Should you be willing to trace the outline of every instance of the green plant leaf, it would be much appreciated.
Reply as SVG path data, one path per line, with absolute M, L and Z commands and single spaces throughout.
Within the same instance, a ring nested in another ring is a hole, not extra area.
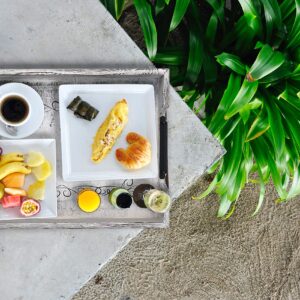
M 300 175 L 299 177 L 300 171 L 300 166 L 295 165 L 293 174 L 294 174 L 291 186 L 287 196 L 287 199 L 290 199 L 300 194 Z
M 295 0 L 285 0 L 280 4 L 281 16 L 282 14 L 282 19 L 285 20 L 291 17 L 291 14 L 294 12 L 295 8 Z
M 254 98 L 253 100 L 243 106 L 239 112 L 240 115 L 242 119 L 245 124 L 248 123 L 250 116 L 252 110 L 255 110 L 262 105 L 262 101 L 257 98 Z
M 278 170 L 275 161 L 272 159 L 274 158 L 269 158 L 269 162 L 268 162 L 270 169 L 271 174 L 274 185 L 279 196 L 281 200 L 285 200 L 287 197 L 287 192 L 288 191 L 284 190 L 281 180 L 282 177 Z
M 241 191 L 243 188 L 245 184 L 247 176 L 247 174 L 245 166 L 245 160 L 242 159 L 240 164 L 241 165 L 237 166 L 238 170 L 235 180 L 233 181 L 231 185 L 228 186 L 228 190 L 227 192 L 228 198 L 231 202 L 235 202 L 237 201 Z
M 284 171 L 286 172 L 282 173 L 282 185 L 284 190 L 288 190 L 288 187 L 290 183 L 290 178 L 291 174 L 290 173 L 289 168 L 285 168 Z M 286 200 L 288 196 L 287 194 L 286 199 L 283 200 Z
M 290 77 L 292 77 L 290 78 L 296 81 L 300 81 L 300 64 L 298 64 L 294 71 L 292 73 Z
M 233 202 L 228 212 L 227 213 L 222 219 L 225 220 L 229 219 L 234 212 L 236 208 L 236 202 Z
M 243 154 L 241 162 L 239 168 L 239 172 L 236 177 L 240 177 L 240 180 L 236 180 L 239 181 L 235 185 L 233 192 L 230 194 L 229 199 L 233 201 L 237 201 L 240 194 L 246 183 L 248 183 L 248 179 L 249 175 L 253 167 L 253 156 L 250 145 L 249 143 L 244 143 L 243 146 Z M 243 128 L 245 128 L 245 133 L 246 131 L 247 125 Z
M 272 34 L 274 28 L 278 28 L 280 29 L 282 28 L 282 24 L 281 13 L 278 2 L 277 0 L 261 0 L 262 5 L 264 6 L 264 10 L 266 25 L 266 42 L 270 42 Z
M 232 103 L 225 115 L 225 120 L 229 119 L 237 113 L 242 109 L 244 105 L 250 102 L 254 96 L 258 87 L 258 81 L 250 82 L 246 79 L 245 79 L 238 93 L 232 102 Z
M 212 165 L 212 166 L 207 169 L 207 174 L 211 174 L 213 173 L 220 167 L 222 160 L 220 161 L 218 161 L 213 164 Z
M 221 130 L 225 124 L 224 119 L 225 114 L 231 104 L 233 99 L 235 98 L 239 91 L 241 86 L 241 77 L 233 73 L 232 73 L 229 78 L 228 84 L 226 89 L 222 97 L 215 113 L 209 125 L 209 129 L 213 134 L 217 134 L 217 132 Z
M 170 31 L 172 31 L 179 25 L 183 18 L 186 13 L 188 7 L 190 3 L 190 0 L 176 0 L 175 8 L 174 11 L 171 22 L 170 27 Z
M 300 111 L 300 97 L 296 94 L 299 93 L 299 87 L 298 89 L 292 85 L 291 84 L 287 84 L 285 90 L 279 95 L 279 99 L 283 99 L 289 103 L 291 105 L 297 110 Z
M 213 10 L 213 14 L 211 15 L 215 15 L 218 19 L 222 25 L 223 28 L 225 25 L 225 11 L 224 13 L 225 4 L 224 0 L 218 1 L 220 0 L 206 0 L 207 4 L 208 2 L 210 6 L 211 6 Z
M 186 13 L 187 25 L 189 32 L 189 51 L 187 68 L 186 73 L 186 78 L 184 84 L 184 89 L 189 88 L 189 86 L 194 85 L 197 81 L 203 65 L 204 48 L 203 41 L 203 33 L 200 20 L 200 15 L 197 4 L 194 0 L 190 0 L 190 4 Z
M 284 55 L 280 52 L 279 51 L 275 51 L 268 45 L 264 45 L 261 49 L 255 61 L 249 71 L 248 75 L 248 79 L 253 81 L 254 80 L 258 80 L 270 74 L 280 67 L 283 63 L 284 63 L 285 59 Z
M 254 163 L 253 158 L 253 154 L 251 150 L 250 143 L 244 143 L 243 148 L 243 161 L 246 174 L 246 183 L 248 183 L 248 178 L 249 174 L 251 171 L 253 167 Z M 244 128 L 247 129 L 247 127 Z
M 236 177 L 237 173 L 239 169 L 237 166 L 239 166 L 241 161 L 242 155 L 242 149 L 244 141 L 245 136 L 245 132 L 243 131 L 244 127 L 241 121 L 236 127 L 236 128 L 232 134 L 232 144 L 234 147 L 224 147 L 227 151 L 224 157 L 224 170 L 223 175 L 219 182 L 218 186 L 216 190 L 219 195 L 225 193 L 229 186 L 229 185 L 234 184 Z
M 170 1 L 170 5 L 165 5 L 164 9 L 158 14 L 155 16 L 153 16 L 156 26 L 158 30 L 157 34 L 158 36 L 158 49 L 163 49 L 166 47 L 172 46 L 172 44 L 168 44 L 168 40 L 170 35 L 169 28 L 170 30 L 170 25 L 174 10 L 174 4 L 172 0 L 172 4 Z
M 246 66 L 243 64 L 238 56 L 223 52 L 222 54 L 216 56 L 217 62 L 223 66 L 227 66 L 227 67 L 235 72 L 240 75 L 244 76 L 246 73 Z
M 218 182 L 218 176 L 215 176 L 213 180 L 209 185 L 207 189 L 201 194 L 198 196 L 193 196 L 192 199 L 195 200 L 199 201 L 200 200 L 208 196 L 215 188 Z
M 223 194 L 221 197 L 219 207 L 217 216 L 220 218 L 223 218 L 227 213 L 229 211 L 232 204 L 232 202 L 228 199 L 226 194 Z
M 224 125 L 220 131 L 216 136 L 222 141 L 228 138 L 232 133 L 241 121 L 241 117 L 238 115 L 236 115 L 236 116 L 227 121 Z
M 215 59 L 205 51 L 204 51 L 203 55 L 203 59 L 205 63 L 203 63 L 203 69 L 205 77 L 205 82 L 208 83 L 212 83 L 216 81 L 217 75 L 217 68 Z
M 254 1 L 250 0 L 239 0 L 239 2 L 242 8 L 244 13 L 244 17 L 246 18 L 247 23 L 250 28 L 252 28 L 255 33 L 256 34 L 260 34 L 261 30 L 261 24 L 259 12 L 257 10 L 255 6 Z
M 239 112 L 239 114 L 242 120 L 245 125 L 248 123 L 250 117 L 251 111 L 244 108 L 248 107 L 247 106 L 247 104 L 243 106 Z
M 280 110 L 276 103 L 276 99 L 271 99 L 267 95 L 268 101 L 265 101 L 266 108 L 268 116 L 268 121 L 270 125 L 270 127 L 269 131 L 271 135 L 273 143 L 275 150 L 276 159 L 283 164 L 285 163 L 281 160 L 283 159 L 283 154 L 285 150 L 285 131 L 283 127 L 281 115 Z
M 166 5 L 166 4 L 165 0 L 156 0 L 155 5 L 155 14 L 157 15 L 164 10 L 164 9 Z
M 213 44 L 214 43 L 217 31 L 218 23 L 218 19 L 216 14 L 214 13 L 213 12 L 209 20 L 206 31 L 205 36 L 206 40 L 209 44 Z
M 235 204 L 246 179 L 245 161 L 241 161 L 242 156 L 241 153 L 234 152 L 234 154 L 237 154 L 235 161 L 234 159 L 235 167 L 232 169 L 233 155 L 224 156 L 222 165 L 218 173 L 218 176 L 221 176 L 218 185 L 216 192 L 220 195 L 220 204 L 218 212 L 218 217 L 221 217 L 225 219 L 229 218 L 232 214 L 235 208 Z M 230 144 L 236 142 L 238 137 L 239 133 L 241 133 L 240 129 L 243 129 L 243 124 L 240 124 L 234 132 L 231 141 L 227 140 L 225 143 L 225 148 L 231 151 Z M 227 188 L 225 187 L 227 182 Z
M 256 170 L 260 169 L 261 172 L 263 176 L 263 179 L 264 183 L 268 183 L 269 178 L 270 174 L 268 163 L 268 158 L 266 154 L 267 148 L 262 148 L 260 149 L 261 144 L 260 140 L 261 138 L 262 137 L 249 141 L 251 147 L 256 164 Z
M 174 50 L 164 49 L 156 54 L 152 61 L 157 64 L 161 64 L 171 66 L 180 66 L 185 62 L 186 58 L 184 51 L 180 50 Z
M 259 80 L 260 83 L 273 83 L 280 80 L 281 81 L 285 79 L 288 79 L 291 75 L 291 73 L 293 69 L 293 63 L 289 61 L 286 60 L 281 66 L 274 71 L 268 75 Z
M 222 49 L 227 48 L 233 44 L 233 46 L 236 52 L 240 54 L 246 53 L 251 47 L 253 43 L 256 33 L 248 24 L 246 18 L 243 14 L 235 24 L 232 30 L 225 35 L 223 37 L 220 47 Z
M 289 134 L 289 132 L 287 129 L 286 149 L 288 154 L 287 157 L 287 161 L 288 159 L 290 169 L 293 169 L 300 164 L 299 157 L 300 159 L 300 152 L 298 148 L 297 149 L 297 145 L 295 142 L 291 137 Z
M 100 0 L 106 8 L 112 15 L 117 21 L 121 16 L 124 8 L 125 2 L 125 0 Z
M 255 216 L 260 210 L 262 206 L 264 200 L 265 192 L 265 185 L 263 176 L 262 172 L 260 168 L 258 168 L 258 172 L 260 180 L 259 179 L 260 186 L 260 190 L 258 202 L 255 210 L 252 215 L 253 216 Z
M 157 50 L 157 32 L 155 23 L 152 15 L 152 11 L 151 6 L 148 2 L 147 0 L 134 0 L 134 4 L 136 9 L 144 36 L 145 43 L 146 45 L 149 58 L 152 59 L 155 57 Z
M 296 12 L 295 0 L 291 0 L 294 2 L 294 10 L 290 16 L 289 18 L 285 18 L 284 24 L 286 33 L 285 41 L 284 45 L 286 49 L 287 41 L 287 33 L 292 31 L 292 29 L 294 25 L 295 18 Z
M 294 142 L 297 146 L 299 151 L 300 151 L 300 126 L 299 119 L 292 106 L 288 103 L 283 103 L 279 100 L 278 104 L 285 119 L 287 128 L 288 128 L 291 137 Z
M 191 109 L 193 110 L 194 104 L 198 99 L 200 97 L 199 92 L 198 90 L 195 90 L 193 94 L 186 102 Z
M 271 149 L 268 144 L 264 138 L 264 136 L 262 136 L 258 138 L 251 141 L 251 146 L 256 162 L 261 169 L 263 169 L 266 161 L 270 171 L 274 185 L 277 191 L 280 198 L 282 199 L 286 199 L 287 197 L 287 191 L 284 190 L 282 184 L 281 179 L 281 175 L 278 170 L 276 166 L 276 164 L 274 158 L 273 158 Z
M 196 28 L 192 28 L 190 31 L 189 38 L 189 52 L 187 69 L 186 76 L 186 81 L 188 84 L 192 84 L 196 82 L 199 76 L 202 67 L 203 61 L 203 57 L 204 53 L 203 44 L 201 38 L 199 37 L 199 33 Z
M 295 17 L 293 26 L 291 31 L 289 33 L 288 31 L 287 42 L 288 40 L 287 48 L 295 48 L 300 46 L 300 0 L 295 0 L 296 8 L 296 15 Z
M 266 132 L 270 127 L 270 123 L 269 123 L 267 114 L 265 109 L 263 107 L 260 112 L 257 117 L 256 117 L 249 130 L 246 138 L 246 142 L 248 142 L 252 140 L 257 138 Z
M 182 68 L 175 66 L 169 65 L 170 73 L 170 81 L 172 86 L 182 86 L 185 78 L 185 72 Z
M 255 98 L 250 102 L 248 103 L 244 106 L 243 106 L 242 110 L 255 110 L 259 108 L 260 106 L 261 108 L 262 102 L 262 101 L 257 98 Z

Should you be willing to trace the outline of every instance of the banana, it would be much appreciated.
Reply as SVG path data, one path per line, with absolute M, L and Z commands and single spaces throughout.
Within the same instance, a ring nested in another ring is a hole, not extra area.
M 10 153 L 1 155 L 0 158 L 0 167 L 1 167 L 6 164 L 12 162 L 23 162 L 24 160 L 24 155 L 22 153 L 18 152 L 12 152 Z
M 0 183 L 0 199 L 2 199 L 4 195 L 4 191 L 5 187 L 4 184 Z
M 31 173 L 31 168 L 26 165 L 25 163 L 21 162 L 10 162 L 0 167 L 0 180 L 12 173 L 20 173 L 27 174 Z

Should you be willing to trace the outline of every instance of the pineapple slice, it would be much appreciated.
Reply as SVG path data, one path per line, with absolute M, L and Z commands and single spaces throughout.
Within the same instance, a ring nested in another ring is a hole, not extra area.
M 45 181 L 36 181 L 36 182 L 32 184 L 29 186 L 27 194 L 28 194 L 28 198 L 31 198 L 37 200 L 44 200 L 45 194 L 46 184 L 45 186 Z
M 52 173 L 52 168 L 49 162 L 50 161 L 45 160 L 41 165 L 32 169 L 32 172 L 38 181 L 43 181 L 47 179 Z
M 45 159 L 42 153 L 38 152 L 34 152 L 32 151 L 28 153 L 27 160 L 27 165 L 31 167 L 37 167 L 44 163 L 45 161 Z

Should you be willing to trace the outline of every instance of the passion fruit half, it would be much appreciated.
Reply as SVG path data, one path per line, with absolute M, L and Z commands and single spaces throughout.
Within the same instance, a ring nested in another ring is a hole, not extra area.
M 38 202 L 33 199 L 27 199 L 23 201 L 21 207 L 20 206 L 20 211 L 23 216 L 28 217 L 35 215 L 40 211 L 40 206 L 39 202 Z

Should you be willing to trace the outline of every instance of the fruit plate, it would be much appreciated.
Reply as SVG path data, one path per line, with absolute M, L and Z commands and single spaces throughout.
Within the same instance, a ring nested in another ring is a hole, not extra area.
M 78 84 L 74 85 L 61 85 L 59 88 L 59 103 L 61 135 L 63 177 L 65 181 L 106 180 L 127 179 L 155 178 L 158 176 L 157 129 L 157 122 L 155 108 L 154 86 L 149 84 Z M 93 139 L 99 127 L 105 119 L 114 104 L 123 98 L 125 98 L 128 104 L 128 121 L 122 133 L 109 153 L 100 163 L 96 164 L 92 162 L 91 157 Z M 115 150 L 119 148 L 127 148 L 126 135 L 130 132 L 137 132 L 146 137 L 150 141 L 152 150 L 152 156 L 151 163 L 147 166 L 139 170 L 130 171 L 124 168 L 117 162 L 115 155 Z M 67 107 L 72 101 L 77 96 L 99 110 L 97 117 L 91 121 L 78 118 Z
M 19 207 L 13 208 L 3 208 L 0 204 L 0 220 L 4 220 L 33 219 L 33 218 L 37 219 L 52 218 L 57 216 L 57 206 L 56 183 L 56 143 L 54 139 L 25 139 L 21 140 L 0 140 L 0 145 L 3 150 L 3 153 L 20 152 L 25 154 L 31 151 L 41 152 L 50 163 L 52 167 L 52 174 L 47 178 L 46 183 L 45 200 L 40 201 L 41 209 L 39 213 L 31 217 L 25 217 L 20 214 Z M 30 174 L 26 175 L 24 189 L 27 190 L 28 186 L 35 181 L 34 175 Z

